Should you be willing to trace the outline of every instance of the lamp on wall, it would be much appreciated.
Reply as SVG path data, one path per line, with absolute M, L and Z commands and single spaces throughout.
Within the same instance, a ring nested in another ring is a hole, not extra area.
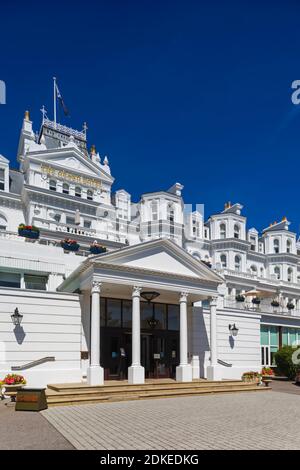
M 23 315 L 20 314 L 18 308 L 16 308 L 14 312 L 15 313 L 11 315 L 11 317 L 12 321 L 15 326 L 20 326 L 23 318 Z
M 235 337 L 237 336 L 239 330 L 236 326 L 235 324 L 229 324 L 229 330 L 232 336 Z

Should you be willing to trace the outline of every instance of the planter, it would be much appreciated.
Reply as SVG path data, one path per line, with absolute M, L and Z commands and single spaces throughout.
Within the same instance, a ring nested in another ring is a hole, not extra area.
M 89 250 L 91 254 L 99 254 L 104 253 L 108 250 L 104 247 L 98 246 L 90 246 Z
M 244 302 L 245 301 L 245 297 L 242 295 L 237 295 L 236 297 L 236 301 L 239 302 Z
M 19 236 L 20 236 L 31 239 L 38 239 L 40 234 L 38 231 L 35 231 L 27 229 L 19 229 L 18 232 Z
M 295 305 L 291 303 L 288 303 L 287 306 L 288 310 L 293 310 L 295 307 Z
M 61 245 L 64 250 L 67 251 L 77 252 L 79 250 L 80 246 L 79 244 L 75 243 L 76 244 L 71 244 L 64 242 L 62 242 Z
M 253 298 L 252 301 L 253 304 L 256 305 L 260 305 L 261 301 L 261 300 L 257 298 Z
M 280 306 L 279 302 L 275 301 L 272 301 L 271 304 L 272 307 L 277 308 Z

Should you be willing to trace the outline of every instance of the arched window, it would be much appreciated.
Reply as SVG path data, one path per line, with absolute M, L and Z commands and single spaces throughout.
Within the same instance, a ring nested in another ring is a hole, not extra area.
M 286 243 L 286 251 L 287 253 L 291 253 L 291 244 L 292 246 L 291 240 L 288 239 Z
M 287 272 L 287 276 L 288 282 L 292 282 L 293 280 L 293 268 L 289 267 Z
M 221 223 L 220 226 L 220 239 L 225 239 L 226 237 L 226 225 L 223 223 Z
M 274 269 L 274 274 L 275 274 L 277 279 L 279 280 L 281 277 L 280 267 L 276 266 Z
M 63 193 L 65 194 L 69 194 L 69 185 L 66 183 L 64 183 L 62 189 L 63 189 Z
M 257 267 L 255 265 L 251 265 L 250 270 L 252 274 L 257 274 Z
M 237 255 L 235 257 L 235 271 L 241 271 L 241 257 Z
M 57 182 L 54 180 L 50 180 L 49 183 L 49 189 L 52 191 L 56 191 L 57 189 Z
M 262 277 L 263 279 L 264 275 L 264 269 L 262 266 L 260 269 L 260 277 Z
M 279 241 L 278 239 L 274 239 L 273 243 L 274 253 L 277 253 L 275 254 L 279 253 Z
M 236 224 L 234 226 L 234 238 L 238 238 L 236 239 L 240 238 L 240 226 Z
M 170 222 L 174 222 L 174 216 L 175 212 L 174 209 L 174 205 L 171 203 L 169 203 L 167 207 L 167 220 Z
M 0 230 L 5 231 L 7 228 L 7 220 L 5 216 L 1 214 L 0 215 Z
M 93 191 L 92 190 L 88 190 L 87 193 L 87 199 L 89 200 L 93 200 Z
M 75 187 L 75 196 L 77 197 L 81 197 L 81 188 L 79 187 Z
M 227 256 L 224 254 L 223 253 L 220 257 L 221 267 L 225 269 L 227 266 Z
M 152 221 L 157 221 L 158 219 L 158 201 L 152 201 L 151 206 L 152 217 Z

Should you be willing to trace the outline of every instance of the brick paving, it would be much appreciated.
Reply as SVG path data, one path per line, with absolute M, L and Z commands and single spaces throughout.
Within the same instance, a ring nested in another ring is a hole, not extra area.
M 76 449 L 118 450 L 127 449 L 157 450 L 200 449 L 300 449 L 300 389 L 298 395 L 279 392 L 222 394 L 218 395 L 137 401 L 62 407 L 53 407 L 41 413 Z

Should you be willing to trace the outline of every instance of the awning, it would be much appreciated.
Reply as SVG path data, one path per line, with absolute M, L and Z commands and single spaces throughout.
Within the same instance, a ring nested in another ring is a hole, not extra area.
M 243 295 L 247 297 L 259 297 L 261 298 L 274 297 L 274 292 L 259 290 L 254 289 L 249 291 L 244 294 Z

